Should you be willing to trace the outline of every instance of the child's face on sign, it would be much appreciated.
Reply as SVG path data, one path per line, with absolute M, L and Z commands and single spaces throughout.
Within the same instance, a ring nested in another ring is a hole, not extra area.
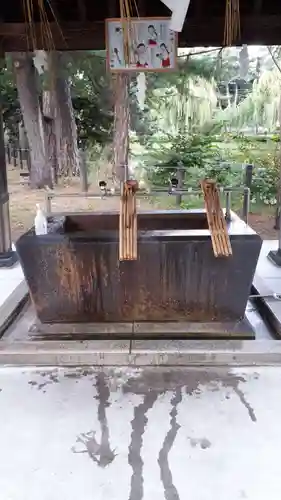
M 140 44 L 137 48 L 137 52 L 139 55 L 143 55 L 145 53 L 146 49 L 144 44 Z

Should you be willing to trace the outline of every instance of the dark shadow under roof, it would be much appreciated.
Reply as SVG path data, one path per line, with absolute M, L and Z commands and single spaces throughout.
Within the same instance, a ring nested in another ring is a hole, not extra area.
M 109 17 L 119 17 L 119 0 L 45 0 L 46 10 L 52 31 L 55 47 L 60 50 L 78 50 L 103 49 L 105 44 L 104 29 L 104 20 Z M 183 31 L 179 37 L 179 45 L 183 47 L 194 46 L 221 46 L 223 42 L 225 7 L 226 0 L 191 0 Z M 236 44 L 281 45 L 281 3 L 275 0 L 240 0 L 241 37 Z M 24 12 L 24 5 L 28 0 L 2 0 L 0 6 L 0 38 L 2 49 L 7 52 L 12 51 L 27 50 L 31 48 L 30 38 L 27 34 Z M 141 16 L 148 17 L 169 16 L 170 12 L 160 0 L 137 0 L 138 9 Z M 37 48 L 50 48 L 42 37 L 42 31 L 40 25 L 35 28 Z M 40 23 L 40 13 L 38 9 L 38 0 L 33 0 L 34 12 L 34 23 Z

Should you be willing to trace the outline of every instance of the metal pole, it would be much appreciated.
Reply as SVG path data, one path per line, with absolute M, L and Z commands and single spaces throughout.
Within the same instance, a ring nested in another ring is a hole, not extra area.
M 181 190 L 183 187 L 184 175 L 184 171 L 183 166 L 179 164 L 177 168 L 176 177 L 177 177 L 178 183 L 177 189 Z M 182 196 L 181 194 L 177 194 L 176 197 L 176 204 L 180 209 L 182 202 Z
M 232 192 L 228 191 L 226 193 L 226 203 L 225 216 L 225 220 L 228 222 L 232 221 L 231 220 L 231 193 Z
M 46 192 L 45 203 L 46 214 L 49 215 L 51 214 L 51 198 L 48 192 L 47 194 Z
M 273 250 L 269 251 L 268 256 L 267 254 L 268 259 L 276 265 L 276 266 L 281 267 L 281 207 L 279 207 L 279 220 L 278 239 L 278 246 L 277 250 Z
M 248 219 L 250 208 L 250 189 L 248 188 L 244 188 L 243 208 L 243 218 L 246 224 L 248 224 Z
M 242 212 L 244 221 L 247 223 L 248 221 L 248 216 L 250 205 L 249 207 L 250 201 L 250 194 L 249 190 L 250 190 L 252 185 L 253 169 L 253 165 L 248 163 L 245 167 L 244 186 L 249 189 L 244 191 L 243 204 L 243 210 Z

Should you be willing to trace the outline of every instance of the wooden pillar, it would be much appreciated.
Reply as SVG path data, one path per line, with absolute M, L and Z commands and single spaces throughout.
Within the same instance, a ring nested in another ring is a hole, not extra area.
M 119 181 L 124 181 L 128 176 L 128 165 L 129 143 L 129 124 L 130 120 L 129 101 L 129 75 L 125 73 L 121 73 L 114 76 L 114 96 L 115 100 L 114 113 L 113 151 L 114 157 L 114 173 Z
M 5 154 L 4 135 L 3 124 L 2 107 L 0 107 L 0 267 L 12 267 L 17 260 L 17 256 L 16 252 L 12 250 L 10 219 L 9 208 L 9 199 L 7 179 L 6 160 Z
M 126 73 L 112 75 L 112 87 L 114 99 L 114 116 L 113 139 L 113 170 L 112 174 L 114 183 L 118 184 L 128 178 L 129 135 L 130 119 L 129 89 L 130 79 L 130 75 Z M 107 0 L 107 5 L 109 17 L 113 18 L 120 17 L 119 1 L 114 0 Z M 138 0 L 141 4 L 143 0 Z

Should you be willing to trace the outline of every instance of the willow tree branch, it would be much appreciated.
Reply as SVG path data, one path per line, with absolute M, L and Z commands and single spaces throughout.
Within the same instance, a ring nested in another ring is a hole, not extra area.
M 268 45 L 267 48 L 272 59 L 279 72 L 281 73 L 281 68 L 276 59 L 270 47 Z
M 178 55 L 179 58 L 184 57 L 188 58 L 192 56 L 195 56 L 205 54 L 211 53 L 217 51 L 221 51 L 222 49 L 222 47 L 217 47 L 219 48 L 215 48 L 208 50 L 206 50 L 198 52 L 190 52 L 186 54 Z

